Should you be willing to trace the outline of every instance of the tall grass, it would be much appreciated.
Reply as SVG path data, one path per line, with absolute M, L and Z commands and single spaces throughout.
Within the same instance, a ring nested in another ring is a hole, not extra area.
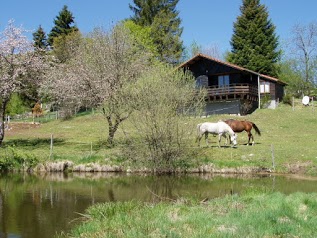
M 171 203 L 145 204 L 134 201 L 130 202 L 97 204 L 89 208 L 85 217 L 86 222 L 74 229 L 67 237 L 83 237 L 90 238 L 105 237 L 317 237 L 317 231 L 315 228 L 317 224 L 317 194 L 309 194 L 297 193 L 289 195 L 284 195 L 280 193 L 265 194 L 259 193 L 256 194 L 253 193 L 240 196 L 228 196 L 224 198 L 219 198 L 209 201 L 202 202 L 190 200 L 181 200 Z

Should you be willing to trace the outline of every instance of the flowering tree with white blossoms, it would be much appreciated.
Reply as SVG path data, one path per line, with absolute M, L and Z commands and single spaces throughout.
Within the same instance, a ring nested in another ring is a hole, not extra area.
M 43 69 L 44 64 L 39 55 L 34 51 L 34 47 L 32 42 L 28 40 L 24 33 L 27 31 L 20 27 L 14 26 L 14 21 L 10 20 L 4 31 L 0 33 L 0 147 L 3 141 L 5 132 L 4 128 L 5 118 L 5 112 L 11 97 L 14 92 L 18 92 L 27 88 L 27 85 L 31 83 L 36 84 L 39 77 L 35 76 L 40 69 Z
M 144 49 L 141 50 L 142 46 L 136 42 L 135 38 L 128 29 L 121 24 L 119 24 L 107 32 L 101 28 L 97 28 L 85 38 L 81 42 L 76 53 L 71 60 L 64 64 L 55 64 L 46 75 L 46 78 L 41 87 L 42 93 L 48 95 L 55 104 L 62 108 L 75 109 L 81 107 L 101 108 L 108 125 L 108 134 L 107 145 L 113 145 L 114 136 L 121 122 L 128 118 L 132 111 L 131 107 L 129 107 L 129 91 L 128 86 L 135 81 L 136 81 L 141 72 L 147 68 L 150 60 L 151 54 Z

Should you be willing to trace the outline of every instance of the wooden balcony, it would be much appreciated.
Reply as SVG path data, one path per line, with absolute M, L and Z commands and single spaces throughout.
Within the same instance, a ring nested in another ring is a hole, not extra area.
M 217 86 L 210 86 L 206 88 L 207 90 L 207 97 L 208 101 L 224 100 L 235 99 L 246 99 L 254 101 L 258 101 L 258 90 L 257 86 L 249 84 L 232 84 L 225 86 L 221 87 Z

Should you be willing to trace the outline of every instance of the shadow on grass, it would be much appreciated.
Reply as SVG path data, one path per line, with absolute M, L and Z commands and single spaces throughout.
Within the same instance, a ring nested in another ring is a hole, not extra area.
M 51 139 L 49 138 L 37 138 L 33 139 L 13 139 L 9 141 L 4 142 L 3 145 L 6 146 L 11 146 L 26 147 L 31 146 L 29 147 L 40 146 L 44 146 L 50 145 L 51 141 Z M 64 140 L 62 139 L 55 138 L 54 141 L 54 145 L 60 145 L 64 144 Z

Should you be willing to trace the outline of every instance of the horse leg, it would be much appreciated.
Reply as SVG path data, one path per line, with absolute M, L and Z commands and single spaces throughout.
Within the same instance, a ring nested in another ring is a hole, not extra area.
M 223 135 L 224 134 L 219 134 L 218 137 L 218 148 L 221 148 L 220 141 L 221 143 L 221 138 Z
M 253 143 L 252 141 L 252 146 L 254 142 L 253 140 L 253 136 L 250 130 L 248 133 L 248 144 L 246 145 L 250 145 L 250 141 L 252 138 Z
M 198 142 L 198 147 L 200 147 L 200 141 L 202 136 L 203 135 L 199 134 L 196 139 L 196 142 Z
M 208 138 L 208 132 L 205 132 L 205 140 L 207 147 L 209 147 Z
M 221 135 L 226 139 L 225 143 L 225 147 L 228 143 L 228 138 L 226 134 Z M 229 137 L 230 140 L 230 135 L 228 135 Z
M 253 146 L 255 142 L 254 143 L 254 138 L 252 133 L 251 132 L 252 145 Z

